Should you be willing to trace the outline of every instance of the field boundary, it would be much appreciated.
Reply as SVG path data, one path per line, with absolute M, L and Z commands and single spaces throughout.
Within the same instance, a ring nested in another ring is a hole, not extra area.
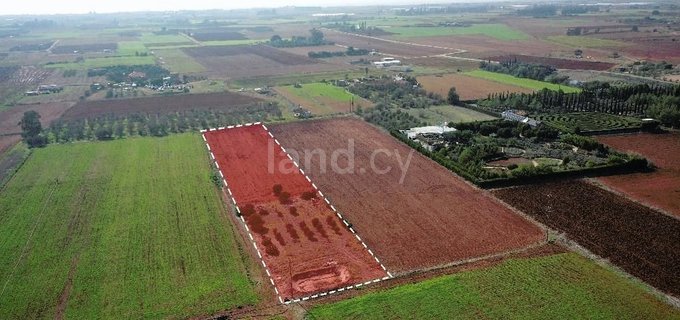
M 210 154 L 211 163 L 215 165 L 222 180 L 223 185 L 222 190 L 226 190 L 235 208 L 252 244 L 265 271 L 280 303 L 286 305 L 299 302 L 326 296 L 367 285 L 394 278 L 394 277 L 374 253 L 365 243 L 352 226 L 328 199 L 292 157 L 262 122 L 254 122 L 223 127 L 204 129 L 200 130 L 204 142 Z M 293 163 L 299 171 L 330 207 L 360 243 L 374 259 L 387 275 L 387 276 L 319 293 L 291 300 L 284 300 L 281 296 L 267 265 L 264 260 L 262 254 L 255 241 L 250 229 L 247 224 L 234 197 L 223 173 L 205 137 L 205 133 L 244 127 L 256 126 L 260 125 Z

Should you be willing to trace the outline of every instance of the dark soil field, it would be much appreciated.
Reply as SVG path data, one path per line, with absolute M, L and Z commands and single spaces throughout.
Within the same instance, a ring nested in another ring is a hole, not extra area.
M 520 55 L 504 55 L 502 56 L 495 56 L 483 58 L 487 60 L 503 62 L 506 61 L 517 61 L 525 63 L 531 63 L 549 65 L 559 69 L 588 70 L 597 70 L 599 71 L 608 70 L 616 64 L 603 62 L 578 60 L 543 57 Z
M 483 36 L 470 35 L 453 37 L 447 36 L 423 37 L 410 39 L 420 44 L 441 46 L 446 47 L 452 47 L 469 51 L 464 55 L 476 58 L 482 58 L 493 55 L 497 55 L 502 52 L 504 54 L 517 54 L 543 56 L 551 53 L 556 50 L 555 45 L 548 42 L 535 39 L 527 40 L 504 41 Z
M 58 54 L 70 54 L 75 52 L 79 53 L 94 52 L 101 52 L 105 50 L 115 51 L 118 47 L 117 43 L 92 43 L 90 44 L 66 45 L 58 45 L 50 51 L 53 53 Z
M 583 181 L 574 180 L 570 181 L 532 185 L 496 190 L 493 194 L 506 202 L 550 227 L 565 233 L 570 238 L 594 253 L 610 261 L 628 272 L 665 292 L 680 297 L 680 255 L 680 221 Z
M 122 115 L 138 113 L 145 114 L 165 114 L 171 112 L 190 110 L 229 110 L 235 108 L 245 108 L 254 104 L 263 103 L 264 100 L 248 96 L 230 92 L 221 92 L 219 93 L 195 94 L 181 95 L 161 96 L 127 99 L 116 99 L 89 101 L 81 101 L 71 108 L 63 115 L 63 119 L 70 120 L 89 118 L 112 114 L 117 115 Z
M 298 55 L 264 45 L 254 46 L 217 46 L 190 48 L 182 49 L 207 69 L 209 75 L 217 77 L 238 78 L 243 78 L 301 73 L 311 73 L 349 69 L 347 65 L 333 64 L 310 58 L 305 55 Z
M 261 124 L 243 127 L 205 132 L 205 137 L 227 183 L 228 192 L 233 198 L 251 232 L 258 249 L 267 267 L 278 293 L 283 299 L 291 300 L 387 277 L 385 271 L 327 203 L 314 186 L 294 164 Z
M 288 151 L 294 150 L 300 153 L 300 161 L 305 171 L 350 222 L 368 245 L 382 261 L 390 272 L 404 272 L 443 265 L 456 261 L 500 253 L 529 246 L 546 238 L 541 229 L 513 212 L 484 191 L 475 188 L 436 163 L 426 158 L 384 132 L 361 120 L 352 117 L 328 120 L 309 121 L 275 125 L 270 129 Z M 349 151 L 350 145 L 353 152 L 354 166 L 352 171 L 342 172 L 351 164 L 346 155 L 336 156 L 338 170 L 332 170 L 333 152 Z M 413 153 L 401 184 L 402 171 L 411 151 Z
M 516 86 L 504 84 L 488 80 L 457 74 L 445 74 L 447 75 L 423 76 L 416 78 L 422 84 L 423 88 L 429 92 L 437 93 L 445 97 L 451 87 L 455 87 L 462 100 L 468 100 L 486 98 L 490 93 L 507 92 L 532 93 L 533 90 Z
M 606 136 L 597 136 L 598 141 L 619 150 L 640 154 L 650 160 L 658 167 L 656 172 L 604 177 L 598 178 L 599 181 L 616 191 L 623 193 L 632 198 L 653 207 L 659 208 L 680 218 L 680 132 L 664 134 L 641 134 Z
M 677 41 L 679 37 L 646 37 L 632 40 L 633 45 L 629 46 L 622 50 L 625 54 L 629 54 L 641 59 L 648 59 L 658 61 L 665 60 L 668 62 L 675 64 L 680 63 L 680 42 Z
M 3 135 L 5 136 L 0 136 L 0 156 L 4 154 L 4 152 L 11 148 L 12 147 L 21 140 L 21 136 L 19 135 Z

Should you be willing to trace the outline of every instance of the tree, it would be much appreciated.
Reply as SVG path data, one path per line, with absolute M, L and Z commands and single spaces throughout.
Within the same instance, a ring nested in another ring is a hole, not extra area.
M 274 43 L 282 41 L 282 40 L 281 36 L 277 35 L 273 35 L 270 40 L 270 42 Z
M 110 127 L 101 127 L 100 128 L 96 130 L 95 135 L 98 140 L 110 140 L 112 137 L 113 133 Z
M 320 44 L 324 42 L 324 34 L 320 31 L 317 29 L 315 28 L 310 30 L 311 37 L 310 42 L 314 44 Z
M 40 121 L 40 115 L 35 111 L 31 110 L 24 113 L 22 119 L 19 123 L 22 129 L 22 138 L 28 138 L 38 136 L 42 131 L 42 127 Z
M 460 98 L 457 92 L 455 87 L 451 87 L 449 90 L 447 100 L 449 104 L 454 105 L 455 105 L 460 103 Z

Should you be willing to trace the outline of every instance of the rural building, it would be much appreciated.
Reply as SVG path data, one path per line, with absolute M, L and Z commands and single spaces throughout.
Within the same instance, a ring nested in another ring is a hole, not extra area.
M 446 132 L 452 132 L 457 130 L 457 129 L 449 127 L 445 124 L 440 126 L 431 126 L 417 127 L 411 128 L 407 130 L 402 130 L 402 132 L 406 134 L 409 139 L 415 139 L 418 135 L 425 134 L 442 134 Z
M 378 61 L 372 63 L 378 68 L 383 68 L 393 66 L 397 66 L 401 65 L 401 61 L 394 58 L 388 57 L 386 57 Z
M 540 121 L 524 116 L 518 114 L 513 110 L 507 110 L 503 112 L 502 111 L 501 116 L 502 118 L 509 121 L 514 121 L 524 123 L 529 125 L 532 127 L 536 127 L 540 125 L 541 123 Z

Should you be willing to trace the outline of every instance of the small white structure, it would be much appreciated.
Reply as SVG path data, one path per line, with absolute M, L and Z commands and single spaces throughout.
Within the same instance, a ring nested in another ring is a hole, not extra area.
M 423 134 L 444 134 L 442 133 L 457 131 L 457 129 L 449 127 L 445 125 L 440 126 L 432 126 L 416 127 L 401 131 L 408 136 L 409 139 L 415 139 L 418 135 Z
M 508 110 L 501 113 L 502 118 L 506 120 L 519 122 L 527 124 L 532 127 L 536 127 L 541 124 L 541 122 L 537 120 L 517 114 L 512 110 Z
M 372 63 L 378 68 L 382 68 L 401 65 L 401 61 L 391 57 L 386 57 L 378 61 Z

